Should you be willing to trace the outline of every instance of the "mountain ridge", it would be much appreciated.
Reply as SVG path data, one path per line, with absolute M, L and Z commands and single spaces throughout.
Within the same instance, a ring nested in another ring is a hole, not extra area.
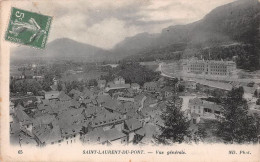
M 260 27 L 260 3 L 256 0 L 239 0 L 215 8 L 201 19 L 195 22 L 184 25 L 178 25 L 170 26 L 161 30 L 161 33 L 151 34 L 146 32 L 138 34 L 134 36 L 125 38 L 125 39 L 117 44 L 110 50 L 105 50 L 101 48 L 79 42 L 66 38 L 57 39 L 47 44 L 46 52 L 45 56 L 51 57 L 70 58 L 78 57 L 90 61 L 118 61 L 123 59 L 141 61 L 149 61 L 159 59 L 178 59 L 200 54 L 204 56 L 210 51 L 201 50 L 206 47 L 213 48 L 211 51 L 215 58 L 230 58 L 237 55 L 241 59 L 245 59 L 249 60 L 259 68 L 260 42 L 259 25 Z M 229 53 L 227 48 L 222 48 L 222 45 L 227 45 L 237 43 L 236 50 L 231 49 L 234 51 Z M 18 53 L 26 53 L 31 56 L 37 56 L 38 51 L 18 50 Z M 213 49 L 218 49 L 225 54 L 219 54 L 219 52 Z M 244 51 L 242 54 L 240 50 Z

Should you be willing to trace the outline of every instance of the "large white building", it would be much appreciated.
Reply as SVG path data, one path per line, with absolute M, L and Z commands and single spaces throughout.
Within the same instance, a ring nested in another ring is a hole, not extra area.
M 204 77 L 207 79 L 210 79 L 210 77 L 219 78 L 219 79 L 232 78 L 237 78 L 236 65 L 236 63 L 232 61 L 228 61 L 204 60 L 199 60 L 195 58 L 188 60 L 182 60 L 182 64 L 181 62 L 182 68 L 182 73 L 187 76 L 191 76 Z

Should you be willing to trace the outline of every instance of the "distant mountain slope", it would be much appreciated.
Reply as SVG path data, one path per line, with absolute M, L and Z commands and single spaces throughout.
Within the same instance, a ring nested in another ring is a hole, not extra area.
M 147 43 L 143 42 L 135 47 L 139 49 L 137 53 L 129 55 L 126 59 L 132 59 L 144 61 L 159 59 L 177 59 L 179 58 L 197 54 L 198 50 L 203 55 L 208 54 L 211 48 L 222 47 L 226 49 L 216 48 L 219 50 L 212 50 L 212 56 L 214 59 L 214 55 L 219 55 L 218 52 L 225 52 L 230 58 L 230 55 L 240 57 L 237 59 L 245 59 L 249 61 L 248 63 L 255 67 L 259 68 L 259 63 L 260 31 L 260 3 L 256 0 L 239 0 L 222 6 L 221 6 L 214 9 L 201 20 L 190 24 L 171 26 L 162 30 L 161 34 L 158 35 Z M 233 50 L 233 47 L 234 42 L 241 49 L 240 53 L 233 53 L 238 51 L 237 50 L 229 51 L 228 50 L 230 44 Z M 133 44 L 127 45 L 128 41 L 125 39 L 124 44 L 120 43 L 120 46 L 132 46 L 134 49 Z M 142 48 L 142 44 L 150 44 L 151 46 L 146 46 Z M 242 66 L 241 64 L 240 68 L 246 68 L 250 65 Z M 225 54 L 220 57 L 225 59 Z M 138 38 L 142 41 L 146 39 Z M 127 38 L 131 40 L 135 38 Z
M 238 67 L 245 69 L 253 70 L 260 69 L 260 56 L 260 2 L 257 0 L 240 0 L 218 7 L 213 10 L 202 19 L 196 22 L 185 25 L 180 25 L 170 26 L 162 30 L 162 32 L 157 34 L 141 33 L 131 37 L 129 37 L 116 45 L 113 49 L 109 51 L 86 44 L 77 42 L 66 38 L 58 39 L 49 43 L 48 44 L 46 50 L 38 50 L 27 47 L 20 47 L 15 50 L 12 58 L 18 58 L 25 59 L 35 57 L 65 59 L 74 59 L 83 61 L 101 61 L 108 60 L 117 61 L 123 59 L 129 59 L 139 61 L 149 61 L 159 59 L 177 59 L 194 56 L 198 56 L 206 58 L 217 59 L 231 59 L 235 56 L 237 60 Z
M 241 42 L 250 43 L 254 42 L 258 39 L 257 36 L 259 34 L 260 12 L 260 3 L 256 0 L 240 0 L 216 8 L 206 15 L 202 20 L 189 24 L 185 25 L 181 25 L 171 26 L 167 28 L 162 30 L 161 34 L 157 35 L 153 40 L 148 40 L 148 42 L 143 42 L 146 40 L 144 37 L 149 37 L 148 35 L 144 35 L 143 38 L 140 38 L 141 35 L 138 35 L 121 42 L 114 48 L 129 46 L 133 48 L 141 49 L 143 44 L 151 44 L 150 48 L 155 48 L 168 46 L 172 44 L 179 43 L 183 43 L 190 47 L 205 46 L 209 46 L 228 43 L 233 42 Z M 137 36 L 139 40 L 143 40 L 141 44 L 135 42 L 135 47 L 133 45 L 129 40 L 134 40 Z M 146 45 L 142 49 L 146 49 L 149 47 Z
M 151 47 L 153 45 L 153 41 L 160 35 L 158 34 L 141 33 L 139 34 L 138 34 L 133 37 L 128 37 L 126 38 L 122 41 L 117 44 L 111 51 L 112 55 L 119 59 L 123 58 L 127 56 L 135 54 L 141 51 Z
M 64 60 L 68 59 L 72 59 L 77 60 L 86 59 L 86 61 L 90 60 L 88 61 L 103 59 L 106 55 L 104 54 L 109 54 L 109 51 L 104 50 L 100 48 L 96 47 L 86 44 L 75 41 L 67 38 L 60 38 L 62 39 L 57 39 L 49 43 L 48 44 L 45 50 L 33 49 L 35 48 L 27 47 L 20 47 L 13 50 L 11 57 L 14 58 L 19 59 L 36 58 L 38 57 L 48 59 L 64 59 Z

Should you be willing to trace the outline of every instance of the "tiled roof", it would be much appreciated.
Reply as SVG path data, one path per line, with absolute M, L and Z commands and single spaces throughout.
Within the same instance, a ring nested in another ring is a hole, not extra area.
M 38 110 L 50 110 L 51 108 L 52 107 L 46 104 L 40 104 L 37 106 Z
M 57 113 L 59 113 L 68 109 L 72 106 L 71 101 L 53 101 L 49 103 L 51 104 L 50 105 L 53 111 Z
M 100 142 L 102 143 L 108 141 L 112 141 L 122 138 L 126 137 L 126 134 L 123 133 L 119 131 L 115 128 L 105 131 L 104 132 L 103 138 L 102 136 Z
M 140 103 L 145 96 L 144 94 L 138 94 L 138 95 L 134 97 L 135 102 Z
M 145 129 L 143 128 L 140 129 L 135 132 L 135 133 L 142 136 L 145 136 Z
M 62 91 L 59 95 L 58 97 L 60 101 L 68 101 L 72 99 L 67 95 L 65 94 L 66 93 Z
M 59 126 L 54 126 L 53 129 L 49 128 L 49 126 L 45 125 L 42 125 L 34 127 L 32 132 L 33 132 L 34 135 L 38 138 L 41 143 L 46 143 L 57 142 L 57 141 L 62 139 L 61 134 L 61 132 Z
M 132 118 L 127 120 L 126 119 L 125 123 L 127 127 L 127 128 L 129 131 L 133 131 L 138 129 L 142 127 L 142 124 L 139 120 Z
M 64 123 L 66 120 L 66 123 L 70 123 L 74 122 L 71 120 L 75 118 L 81 119 L 83 117 L 81 116 L 83 113 L 84 108 L 75 109 L 71 108 L 72 109 L 69 109 L 65 111 L 60 114 L 59 114 L 57 118 L 61 120 L 64 120 Z
M 45 92 L 45 97 L 49 97 L 47 98 L 45 99 L 49 99 L 58 98 L 58 97 L 60 93 L 59 91 L 48 91 L 50 92 Z
M 93 92 L 86 88 L 85 88 L 83 92 L 83 97 L 86 98 L 90 98 L 95 94 Z
M 97 107 L 95 106 L 89 106 L 85 109 L 85 113 L 87 117 L 88 117 L 95 114 L 97 111 Z
M 83 123 L 84 123 L 85 119 L 84 115 L 82 114 L 83 110 L 83 108 L 79 108 L 81 109 L 70 109 L 64 112 L 58 116 L 57 126 L 58 124 L 62 131 L 62 136 L 65 136 L 78 133 L 81 131 Z
M 31 119 L 23 110 L 19 109 L 16 111 L 16 116 L 18 119 L 18 121 L 23 123 L 24 124 L 28 124 L 32 123 L 32 120 Z
M 20 133 L 20 144 L 23 146 L 28 145 L 32 146 L 30 145 L 36 146 L 37 144 L 37 143 L 34 139 L 27 136 L 22 133 Z
M 61 128 L 61 136 L 64 137 L 80 133 L 82 129 L 82 125 L 69 125 L 66 127 Z
M 17 110 L 25 110 L 25 108 L 20 104 L 19 104 L 14 108 Z
M 45 99 L 43 101 L 42 99 L 42 103 L 45 105 L 48 105 L 50 103 L 49 100 Z
M 202 105 L 203 103 L 204 102 L 200 99 L 196 97 L 197 98 L 191 99 L 189 100 L 189 104 L 196 105 Z
M 106 102 L 110 102 L 111 99 L 112 101 L 112 98 L 108 95 L 98 95 L 96 99 L 99 104 L 101 104 Z
M 55 117 L 56 116 L 52 115 L 47 114 L 47 115 L 40 116 L 36 118 L 33 120 L 33 124 L 34 126 L 42 124 L 48 124 L 52 123 L 55 119 Z
M 131 86 L 132 87 L 140 87 L 140 85 L 136 83 L 132 83 Z
M 80 102 L 75 100 L 76 99 L 72 99 L 71 102 L 71 106 L 77 108 L 78 108 L 82 105 L 81 104 Z
M 89 132 L 83 136 L 82 135 L 83 142 L 94 142 L 92 143 L 97 142 L 99 141 L 97 140 L 104 136 L 104 130 L 100 127 L 96 128 L 92 131 L 90 132 Z
M 220 105 L 217 105 L 216 103 L 203 100 L 196 97 L 197 98 L 191 99 L 189 100 L 189 104 L 193 105 L 202 106 L 205 108 L 208 108 L 213 109 L 217 111 L 220 111 L 224 108 Z
M 91 103 L 91 99 L 84 99 L 82 102 L 82 103 L 87 104 Z
M 98 116 L 107 114 L 111 113 L 111 112 L 103 107 L 98 107 L 97 105 L 96 110 L 96 115 L 94 116 Z
M 16 122 L 10 124 L 10 129 L 11 133 L 14 133 L 15 134 L 20 132 L 20 124 L 18 123 L 14 123 Z
M 26 135 L 32 137 L 34 137 L 34 135 L 28 130 L 24 127 L 21 127 L 21 131 Z
M 118 101 L 119 100 L 113 99 L 107 102 L 105 102 L 103 106 L 106 108 L 113 110 L 115 110 L 122 106 L 122 104 Z
M 83 93 L 78 90 L 73 89 L 67 94 L 72 95 L 83 95 Z
M 113 123 L 120 121 L 123 121 L 124 119 L 125 118 L 121 115 L 116 113 L 108 113 L 106 114 L 101 115 L 97 116 L 94 120 L 93 118 L 92 125 L 94 127 L 96 127 L 101 125 L 105 125 Z
M 101 128 L 97 128 L 92 131 L 88 133 L 82 137 L 84 142 L 102 143 L 103 143 L 107 141 L 114 141 L 114 140 L 126 137 L 126 134 L 123 133 L 119 131 L 115 128 L 105 131 Z

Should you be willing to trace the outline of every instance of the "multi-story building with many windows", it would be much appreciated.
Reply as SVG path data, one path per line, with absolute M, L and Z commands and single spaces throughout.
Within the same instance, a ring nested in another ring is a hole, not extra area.
M 182 73 L 186 74 L 186 75 L 190 74 L 192 75 L 193 74 L 202 76 L 217 77 L 231 77 L 229 78 L 237 77 L 236 72 L 236 63 L 232 61 L 226 61 L 206 60 L 202 60 L 194 59 L 195 58 L 188 60 L 182 60 Z

